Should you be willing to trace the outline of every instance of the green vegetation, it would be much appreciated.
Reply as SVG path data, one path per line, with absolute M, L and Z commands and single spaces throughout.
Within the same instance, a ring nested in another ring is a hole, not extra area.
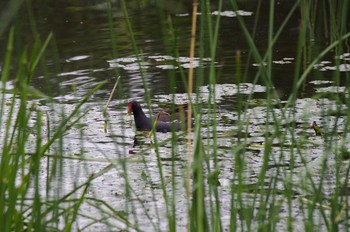
M 197 23 L 192 25 L 192 45 L 188 55 L 192 57 L 199 57 L 200 63 L 210 56 L 209 73 L 205 73 L 199 68 L 188 72 L 174 60 L 176 68 L 168 71 L 172 102 L 175 102 L 176 73 L 180 73 L 188 94 L 194 116 L 194 127 L 190 133 L 171 132 L 166 138 L 157 132 L 140 137 L 144 144 L 132 156 L 120 146 L 130 140 L 123 126 L 117 133 L 109 122 L 115 119 L 108 115 L 108 108 L 101 104 L 101 124 L 106 121 L 104 133 L 110 133 L 109 150 L 116 155 L 112 158 L 101 149 L 104 158 L 93 158 L 86 156 L 85 142 L 94 143 L 84 132 L 84 118 L 95 107 L 87 102 L 106 82 L 98 84 L 68 110 L 60 109 L 56 100 L 31 86 L 32 80 L 38 74 L 46 76 L 45 54 L 50 45 L 55 46 L 55 34 L 49 33 L 44 37 L 36 32 L 35 21 L 31 16 L 33 37 L 32 43 L 23 48 L 17 60 L 12 57 L 18 50 L 16 36 L 20 36 L 19 30 L 12 22 L 21 5 L 31 11 L 30 1 L 23 5 L 21 1 L 11 0 L 7 7 L 9 13 L 0 17 L 0 36 L 6 38 L 7 46 L 1 64 L 0 136 L 0 231 L 66 231 L 117 230 L 191 231 L 265 231 L 326 230 L 330 231 L 349 230 L 348 187 L 349 170 L 349 127 L 350 103 L 348 95 L 342 98 L 338 91 L 332 94 L 319 92 L 310 100 L 322 105 L 317 111 L 321 120 L 313 123 L 313 109 L 307 104 L 300 106 L 300 92 L 315 67 L 325 56 L 334 58 L 335 67 L 345 64 L 349 65 L 349 60 L 338 58 L 349 52 L 348 43 L 350 35 L 347 31 L 350 7 L 348 1 L 330 1 L 322 3 L 304 0 L 296 1 L 283 21 L 275 24 L 275 1 L 271 1 L 268 18 L 268 34 L 266 50 L 261 52 L 257 47 L 255 39 L 256 27 L 248 28 L 243 17 L 238 14 L 234 18 L 238 23 L 249 47 L 249 54 L 243 60 L 239 50 L 235 55 L 236 69 L 233 73 L 236 87 L 234 132 L 224 133 L 217 128 L 223 118 L 219 113 L 217 79 L 220 72 L 216 63 L 219 33 L 221 29 L 221 15 L 212 15 L 213 10 L 222 11 L 223 0 L 216 1 L 215 9 L 209 0 L 202 0 L 192 14 L 197 15 Z M 282 101 L 274 84 L 274 49 L 293 14 L 299 13 L 301 18 L 298 41 L 293 62 L 295 69 L 293 84 L 289 96 Z M 164 12 L 166 1 L 156 1 L 166 55 L 179 58 L 176 21 Z M 120 7 L 143 81 L 145 100 L 152 116 L 151 98 L 143 62 L 142 50 L 135 40 L 134 26 L 128 15 L 127 1 L 121 0 Z M 258 66 L 253 84 L 265 86 L 265 99 L 258 103 L 263 122 L 256 120 L 257 113 L 253 109 L 253 92 L 243 94 L 243 83 L 247 82 L 247 74 L 241 67 L 252 67 L 252 63 Z M 111 173 L 123 183 L 113 197 L 106 199 L 94 185 L 102 177 Z M 115 35 L 112 3 L 108 2 L 107 6 L 112 54 L 117 55 L 118 36 Z M 338 68 L 333 71 L 333 86 L 349 86 L 349 69 L 344 73 Z M 79 153 L 67 154 L 67 147 L 71 146 L 68 135 L 73 130 L 79 132 Z M 67 187 L 64 179 L 68 165 L 74 166 L 76 179 Z M 200 87 L 209 82 L 206 102 L 199 97 L 202 93 Z M 237 12 L 241 9 L 235 0 L 230 0 L 231 11 Z M 254 140 L 251 131 L 251 127 L 260 127 L 258 139 Z M 98 170 L 89 170 L 88 163 L 98 163 Z M 38 104 L 38 99 L 45 102 L 48 110 L 44 111 Z M 256 25 L 259 17 L 261 1 L 257 1 Z M 324 37 L 325 44 L 317 44 L 316 36 Z M 9 80 L 13 80 L 14 85 L 12 89 L 5 88 Z M 118 86 L 119 76 L 115 87 L 120 92 L 122 87 Z M 249 166 L 258 159 L 257 166 Z M 121 74 L 116 67 L 116 77 Z M 90 223 L 79 224 L 84 219 Z M 79 173 L 82 168 L 86 177 Z M 317 73 L 322 80 L 322 71 Z M 225 140 L 230 147 L 224 147 Z M 232 171 L 225 174 L 223 169 Z M 168 154 L 164 155 L 164 145 Z

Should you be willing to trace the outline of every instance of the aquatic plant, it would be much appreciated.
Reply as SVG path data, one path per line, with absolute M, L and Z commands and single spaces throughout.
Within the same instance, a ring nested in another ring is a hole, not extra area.
M 0 136 L 1 151 L 0 158 L 0 224 L 3 231 L 53 231 L 130 230 L 179 231 L 268 230 L 348 230 L 348 180 L 349 174 L 348 155 L 349 99 L 347 86 L 349 78 L 347 42 L 350 36 L 346 29 L 349 16 L 349 4 L 346 0 L 320 3 L 313 1 L 291 1 L 289 14 L 281 21 L 276 21 L 276 1 L 269 1 L 268 15 L 263 15 L 262 1 L 257 1 L 254 24 L 248 26 L 240 4 L 236 0 L 211 2 L 207 0 L 195 1 L 190 14 L 192 25 L 188 32 L 188 54 L 184 56 L 179 46 L 177 26 L 181 18 L 168 13 L 170 1 L 151 1 L 158 13 L 165 54 L 160 59 L 171 65 L 168 71 L 170 95 L 151 97 L 144 59 L 158 60 L 160 56 L 146 57 L 136 39 L 137 34 L 129 11 L 132 6 L 123 0 L 118 5 L 123 16 L 124 24 L 144 88 L 146 109 L 152 119 L 154 104 L 186 102 L 193 113 L 194 127 L 190 126 L 188 132 L 151 133 L 131 135 L 123 113 L 109 112 L 108 105 L 115 94 L 122 98 L 122 85 L 118 52 L 114 13 L 117 3 L 110 1 L 102 5 L 107 12 L 111 46 L 113 73 L 118 76 L 107 104 L 89 101 L 101 88 L 105 82 L 98 83 L 82 97 L 74 98 L 74 104 L 65 104 L 32 86 L 33 78 L 37 75 L 47 76 L 48 55 L 59 58 L 54 33 L 40 34 L 37 29 L 30 0 L 23 6 L 28 12 L 32 32 L 31 43 L 21 47 L 18 25 L 12 21 L 22 5 L 22 1 L 11 0 L 8 6 L 8 14 L 0 18 L 0 36 L 7 35 L 7 47 L 1 67 Z M 222 29 L 222 17 L 232 17 L 244 36 L 247 46 L 231 54 L 235 69 L 232 74 L 232 83 L 219 83 L 221 69 L 224 64 L 218 62 L 219 37 Z M 277 60 L 275 47 L 298 14 L 295 57 Z M 294 68 L 292 84 L 288 90 L 279 89 L 275 83 L 276 64 L 291 62 Z M 267 36 L 263 50 L 258 48 L 256 38 L 261 17 L 267 17 Z M 332 57 L 332 80 L 325 80 L 322 70 L 324 57 Z M 302 98 L 301 91 L 311 78 L 316 88 L 312 98 Z M 226 110 L 221 108 L 221 102 L 227 97 L 233 105 Z M 187 93 L 175 92 L 180 78 Z M 335 89 L 322 88 L 323 81 L 331 81 Z M 125 110 L 129 99 L 117 101 Z M 249 83 L 248 73 L 254 72 L 253 83 Z M 171 111 L 175 111 L 175 104 L 170 104 Z M 76 11 L 87 9 L 67 8 Z

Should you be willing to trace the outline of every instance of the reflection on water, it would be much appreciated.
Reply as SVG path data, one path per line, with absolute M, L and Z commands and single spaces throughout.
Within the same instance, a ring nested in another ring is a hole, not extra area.
M 179 230 L 186 228 L 186 219 L 187 210 L 185 189 L 183 183 L 186 176 L 187 149 L 186 142 L 188 136 L 194 137 L 194 133 L 156 133 L 157 141 L 161 145 L 156 150 L 154 137 L 149 137 L 149 132 L 135 132 L 132 116 L 125 116 L 128 100 L 114 100 L 108 112 L 108 133 L 104 132 L 103 102 L 87 103 L 79 115 L 85 114 L 80 124 L 70 129 L 64 137 L 64 154 L 74 157 L 74 154 L 81 154 L 85 160 L 63 161 L 63 175 L 58 186 L 62 194 L 69 193 L 73 187 L 87 180 L 91 174 L 103 169 L 111 162 L 114 168 L 92 182 L 91 187 L 87 196 L 98 197 L 119 210 L 125 209 L 126 204 L 132 204 L 136 211 L 129 212 L 138 217 L 140 227 L 144 230 L 155 230 L 154 225 L 159 226 L 161 230 L 167 230 L 166 217 L 166 205 L 163 198 L 162 181 L 164 181 L 168 192 L 176 191 L 175 202 L 178 221 L 176 225 Z M 324 140 L 310 128 L 310 123 L 315 120 L 326 134 L 337 124 L 338 131 L 330 135 L 334 140 L 340 140 L 339 134 L 347 132 L 341 130 L 347 118 L 331 114 L 337 107 L 346 107 L 333 100 L 323 99 L 316 100 L 310 98 L 298 99 L 295 106 L 289 111 L 270 108 L 261 99 L 259 104 L 249 101 L 246 111 L 240 113 L 241 117 L 238 122 L 236 110 L 221 106 L 221 99 L 237 96 L 237 86 L 225 84 L 216 86 L 218 95 L 218 111 L 216 115 L 217 142 L 214 147 L 212 125 L 204 122 L 213 120 L 205 102 L 202 106 L 203 125 L 201 133 L 205 153 L 208 157 L 210 165 L 213 166 L 212 153 L 217 152 L 217 174 L 213 172 L 209 176 L 216 175 L 205 184 L 216 186 L 219 190 L 223 228 L 229 228 L 231 208 L 226 206 L 231 199 L 232 187 L 239 184 L 235 170 L 239 149 L 245 150 L 242 157 L 245 164 L 241 174 L 244 179 L 246 187 L 243 198 L 247 200 L 255 199 L 254 190 L 270 186 L 270 177 L 280 175 L 277 190 L 284 191 L 283 181 L 291 178 L 294 183 L 308 184 L 304 177 L 307 172 L 317 173 L 326 158 L 330 173 L 325 175 L 326 179 L 322 182 L 325 195 L 332 195 L 334 178 L 331 173 L 335 166 L 335 157 L 323 155 Z M 59 103 L 47 106 L 36 100 L 36 109 L 49 114 L 52 128 L 62 120 L 62 110 L 68 114 L 75 108 L 74 104 Z M 266 137 L 277 133 L 281 136 L 272 138 L 267 161 L 266 182 L 262 187 L 259 178 L 260 167 L 263 167 Z M 256 86 L 246 83 L 240 89 L 243 94 L 250 95 L 257 91 L 264 92 L 265 86 Z M 103 217 L 99 207 L 84 203 L 81 210 L 97 217 Z M 124 228 L 117 216 L 108 218 L 108 223 L 117 227 Z M 125 175 L 129 180 L 128 185 L 132 191 L 132 196 L 125 197 Z M 46 183 L 46 166 L 50 162 L 42 162 L 42 183 Z M 79 226 L 87 225 L 92 221 L 88 218 L 78 217 Z M 304 188 L 293 188 L 294 196 L 307 194 Z M 296 221 L 303 221 L 296 206 L 292 211 Z M 159 104 L 170 101 L 163 95 L 155 96 Z M 108 228 L 106 223 L 89 229 L 94 230 L 103 230 Z M 266 122 L 272 119 L 279 121 L 279 128 Z M 288 204 L 281 203 L 280 208 L 288 213 Z M 159 161 L 162 165 L 162 174 L 164 179 L 160 180 Z M 291 132 L 289 125 L 296 123 L 296 127 Z M 319 176 L 315 175 L 311 179 L 317 182 Z M 28 152 L 33 152 L 34 147 L 28 147 Z M 280 224 L 279 228 L 285 229 L 286 224 Z M 175 148 L 171 143 L 175 135 Z M 205 86 L 202 91 L 205 96 L 205 91 L 209 86 Z M 8 112 L 10 105 L 6 105 L 5 112 Z M 296 197 L 293 204 L 298 204 L 299 201 Z M 152 224 L 150 220 L 156 220 L 157 224 Z M 175 181 L 175 190 L 171 185 Z M 125 164 L 128 169 L 121 169 Z M 225 115 L 229 120 L 222 119 Z M 33 141 L 36 135 L 32 133 Z M 10 100 L 11 95 L 6 95 Z
M 139 61 L 136 56 L 132 57 L 128 57 L 124 58 L 124 57 L 112 60 L 107 61 L 112 69 L 113 68 L 117 67 L 122 69 L 126 71 L 139 71 L 148 69 L 152 67 L 164 69 L 170 69 L 172 70 L 181 67 L 186 69 L 190 68 L 190 57 L 174 57 L 165 55 L 161 55 L 144 57 L 139 55 Z M 195 68 L 199 67 L 204 68 L 210 63 L 211 59 L 209 58 L 202 58 L 200 59 L 196 57 L 192 61 L 192 67 Z
M 135 56 L 126 23 L 118 1 L 111 1 L 112 8 L 108 8 L 104 1 L 94 1 L 94 3 L 62 1 L 57 2 L 49 1 L 44 4 L 37 4 L 33 10 L 37 25 L 41 35 L 46 36 L 51 30 L 54 34 L 55 40 L 47 52 L 48 72 L 45 76 L 46 81 L 41 80 L 34 77 L 33 84 L 43 92 L 55 96 L 69 94 L 72 88 L 68 85 L 55 86 L 63 81 L 68 81 L 79 76 L 91 77 L 92 83 L 110 80 L 104 88 L 105 92 L 99 94 L 98 98 L 104 98 L 114 84 L 113 78 L 120 75 L 123 93 L 117 94 L 116 98 L 139 97 L 144 95 L 142 74 L 146 80 L 151 95 L 166 94 L 170 92 L 169 85 L 169 71 L 173 70 L 176 77 L 180 80 L 181 74 L 178 69 L 182 68 L 185 75 L 189 64 L 189 55 L 190 23 L 191 3 L 180 5 L 170 1 L 160 9 L 165 15 L 169 15 L 176 26 L 174 30 L 176 37 L 176 44 L 163 42 L 164 36 L 168 36 L 169 31 L 164 31 L 159 21 L 160 17 L 158 10 L 151 1 L 141 5 L 136 1 L 127 1 L 130 19 L 138 49 L 142 55 L 140 61 Z M 237 14 L 244 17 L 247 25 L 252 25 L 256 15 L 255 11 L 256 3 L 252 1 L 240 2 L 242 9 L 237 12 L 226 10 L 231 8 L 230 3 L 224 3 L 222 12 L 218 12 L 214 3 L 211 16 L 214 21 L 219 14 L 221 19 L 216 56 L 213 61 L 220 72 L 217 82 L 222 83 L 235 83 L 236 64 L 235 55 L 237 50 L 241 51 L 241 68 L 243 73 L 247 70 L 246 82 L 253 82 L 257 70 L 252 59 L 248 65 L 249 50 L 237 20 Z M 292 24 L 282 35 L 275 47 L 275 65 L 283 65 L 280 73 L 274 73 L 275 86 L 288 94 L 293 78 L 293 61 L 290 57 L 295 57 L 295 50 L 298 36 L 297 31 L 289 31 L 289 29 L 298 25 L 299 19 L 297 14 L 290 20 Z M 266 47 L 267 30 L 264 29 L 267 24 L 268 17 L 264 15 L 260 17 L 258 30 L 255 36 L 254 40 L 259 50 L 263 52 Z M 204 74 L 203 85 L 209 84 L 206 77 L 209 72 L 208 67 L 211 61 L 209 53 L 202 58 L 195 60 L 195 67 L 202 69 Z M 284 17 L 289 11 L 292 0 L 276 6 L 277 17 Z M 181 93 L 186 92 L 183 85 L 179 80 L 176 92 Z M 108 16 L 110 12 L 114 24 L 111 32 Z M 23 27 L 23 33 L 29 34 L 30 25 Z M 83 88 L 86 92 L 94 86 L 90 85 Z M 55 85 L 48 91 L 47 83 Z M 209 39 L 205 35 L 204 42 L 209 44 Z M 70 85 L 80 85 L 79 81 Z M 305 88 L 306 93 L 313 90 Z M 179 58 L 173 58 L 177 52 Z

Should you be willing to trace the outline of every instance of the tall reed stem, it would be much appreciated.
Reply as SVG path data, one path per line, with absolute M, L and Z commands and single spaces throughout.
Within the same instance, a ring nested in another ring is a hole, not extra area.
M 195 49 L 196 32 L 197 10 L 198 6 L 198 2 L 199 1 L 195 0 L 193 2 L 192 24 L 191 32 L 190 53 L 190 67 L 188 77 L 188 95 L 190 100 L 187 115 L 187 133 L 190 134 L 192 129 L 192 109 L 191 96 L 193 92 L 193 64 Z M 192 161 L 192 145 L 191 147 L 192 140 L 190 136 L 187 136 L 187 143 L 188 161 L 188 165 L 190 168 Z M 187 196 L 189 199 L 190 195 L 190 178 L 191 180 L 190 172 L 188 172 L 187 180 L 186 185 L 186 190 Z

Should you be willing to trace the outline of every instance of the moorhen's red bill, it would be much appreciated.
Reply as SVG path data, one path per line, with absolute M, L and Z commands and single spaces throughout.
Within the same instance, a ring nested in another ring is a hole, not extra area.
M 140 104 L 135 100 L 132 100 L 128 105 L 128 113 L 133 113 L 135 123 L 137 131 L 148 131 L 152 130 L 153 125 L 153 121 L 145 115 Z M 180 131 L 181 129 L 181 122 L 177 121 L 169 122 L 171 121 L 165 121 L 170 119 L 171 118 L 169 114 L 164 112 L 159 112 L 154 118 L 154 119 L 158 118 L 155 128 L 157 132 L 167 132 L 171 131 L 173 126 L 175 131 Z

